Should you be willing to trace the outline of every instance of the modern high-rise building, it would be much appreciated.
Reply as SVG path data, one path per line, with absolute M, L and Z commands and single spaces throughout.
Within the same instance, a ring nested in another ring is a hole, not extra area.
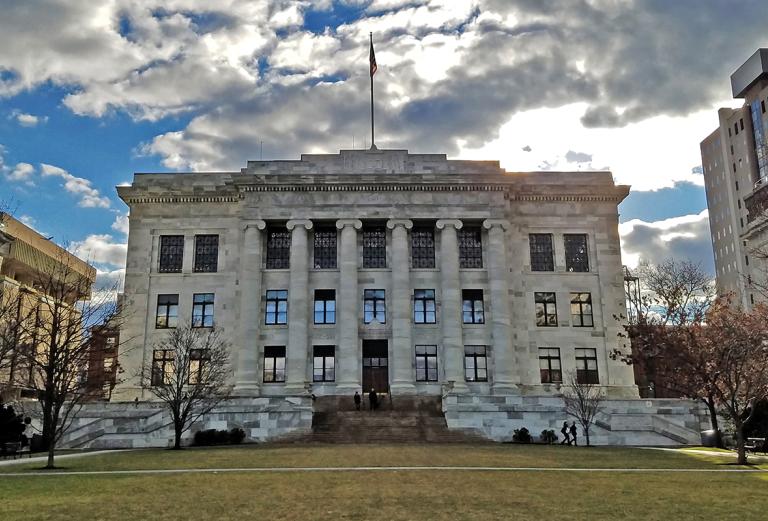
M 768 203 L 768 146 L 765 141 L 768 124 L 766 105 L 768 98 L 768 48 L 759 50 L 731 75 L 733 98 L 744 100 L 744 105 L 737 109 L 719 109 L 719 127 L 701 142 L 701 151 L 717 279 L 718 294 L 732 294 L 735 301 L 748 308 L 757 300 L 766 298 L 766 265 L 760 253 L 767 250 L 768 230 L 766 215 Z

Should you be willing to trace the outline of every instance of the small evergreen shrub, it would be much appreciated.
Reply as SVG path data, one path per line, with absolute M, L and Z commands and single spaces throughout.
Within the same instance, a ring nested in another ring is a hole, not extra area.
M 230 444 L 240 444 L 245 438 L 245 433 L 243 429 L 239 428 L 234 428 L 230 430 L 229 434 Z
M 548 430 L 546 429 L 541 432 L 540 437 L 540 442 L 547 444 L 552 444 L 556 442 L 558 438 L 554 430 Z
M 517 443 L 532 443 L 532 437 L 530 433 L 527 428 L 523 427 L 522 428 L 514 430 L 513 435 L 513 441 Z
M 230 430 L 223 430 L 209 429 L 197 431 L 194 435 L 194 445 L 199 446 L 224 445 L 229 444 L 241 444 L 245 437 L 245 432 L 240 428 L 234 428 Z

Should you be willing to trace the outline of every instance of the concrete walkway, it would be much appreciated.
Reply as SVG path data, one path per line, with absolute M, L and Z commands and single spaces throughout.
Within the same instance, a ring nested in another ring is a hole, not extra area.
M 119 450 L 106 450 L 92 451 L 77 453 L 55 454 L 55 460 L 58 461 L 65 459 L 78 458 L 111 453 L 120 452 L 124 452 L 131 449 L 121 449 Z M 25 457 L 21 457 L 14 459 L 8 459 L 0 460 L 0 466 L 8 466 L 17 464 L 36 463 L 47 463 L 47 452 L 45 456 Z
M 739 455 L 734 451 L 710 451 L 697 449 L 679 448 L 646 447 L 645 447 L 640 447 L 649 450 L 658 450 L 678 453 L 693 454 L 717 457 L 724 457 L 735 458 Z M 758 455 L 752 452 L 748 452 L 748 461 L 768 462 L 768 455 Z

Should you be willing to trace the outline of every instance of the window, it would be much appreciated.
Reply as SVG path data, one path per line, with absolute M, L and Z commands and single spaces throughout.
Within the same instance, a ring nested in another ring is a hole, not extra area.
M 386 268 L 386 232 L 384 226 L 369 226 L 364 228 L 363 233 L 363 268 Z
M 430 228 L 415 228 L 411 233 L 411 248 L 412 266 L 414 269 L 425 268 L 435 268 L 435 249 L 434 230 Z
M 267 269 L 288 269 L 290 261 L 290 249 L 291 239 L 290 232 L 283 228 L 273 228 L 268 231 L 267 247 L 266 266 Z
M 382 324 L 386 322 L 385 290 L 379 289 L 366 289 L 364 292 L 364 323 L 368 324 L 375 320 Z
M 559 348 L 539 348 L 539 359 L 541 383 L 562 383 L 562 376 L 560 356 L 560 352 Z
M 571 293 L 571 316 L 573 327 L 593 327 L 593 322 L 592 306 L 591 297 L 591 293 Z
M 761 109 L 762 113 L 765 113 L 766 111 L 765 100 L 761 100 Z
M 471 268 L 483 268 L 482 255 L 482 250 L 481 231 L 479 227 L 470 226 L 458 230 L 458 239 L 460 268 L 464 269 Z
M 483 382 L 487 381 L 487 369 L 486 346 L 465 346 L 465 377 L 466 381 L 474 381 Z
M 203 294 L 193 294 L 193 306 L 192 327 L 213 327 L 214 309 L 214 293 L 205 293 Z
M 416 361 L 416 381 L 423 382 L 435 382 L 438 380 L 437 361 L 437 347 L 434 345 L 415 345 Z
M 553 327 L 557 326 L 556 294 L 553 292 L 534 292 L 535 302 L 536 326 Z
M 285 346 L 265 346 L 264 351 L 264 368 L 263 383 L 277 383 L 285 381 Z
M 219 235 L 195 235 L 195 245 L 194 272 L 216 272 L 217 270 Z
M 426 324 L 432 324 L 436 323 L 435 291 L 432 289 L 416 289 L 414 292 L 414 323 Z
M 736 191 L 739 191 L 739 182 L 737 181 L 735 181 L 735 187 Z
M 314 324 L 335 324 L 335 313 L 336 311 L 335 290 L 315 290 L 314 295 Z
M 735 135 L 738 135 L 739 133 L 738 124 L 736 123 L 734 123 L 734 127 Z
M 157 297 L 156 322 L 156 329 L 171 328 L 175 328 L 177 325 L 178 313 L 178 295 L 162 294 Z
M 462 307 L 463 323 L 468 324 L 484 324 L 483 290 L 474 289 L 468 289 L 466 290 L 462 290 Z
M 597 367 L 597 362 L 596 349 L 590 349 L 578 348 L 575 350 L 576 356 L 577 382 L 583 384 L 598 384 L 599 382 Z
M 322 228 L 316 230 L 314 234 L 314 269 L 337 269 L 337 230 L 328 228 Z
M 192 385 L 196 385 L 200 383 L 206 384 L 206 377 L 205 372 L 210 363 L 211 357 L 209 349 L 194 349 L 190 351 L 188 384 Z
M 327 345 L 323 346 L 313 346 L 313 382 L 333 382 L 335 379 L 335 362 L 334 353 L 335 347 L 331 345 Z
M 268 290 L 266 293 L 266 301 L 265 324 L 271 325 L 280 324 L 287 324 L 287 290 Z
M 739 124 L 740 130 L 744 131 L 744 123 L 743 118 L 740 118 Z
M 174 368 L 174 351 L 169 349 L 168 350 L 160 349 L 153 351 L 153 356 L 151 380 L 151 386 L 157 386 L 168 385 L 173 382 Z
M 566 270 L 570 272 L 589 272 L 587 234 L 565 234 L 564 239 L 566 259 Z
M 162 235 L 160 241 L 159 272 L 168 273 L 181 272 L 183 261 L 184 235 Z
M 732 132 L 729 126 L 728 130 L 729 134 L 729 137 L 732 137 Z
M 529 234 L 531 271 L 554 271 L 553 243 L 551 234 Z

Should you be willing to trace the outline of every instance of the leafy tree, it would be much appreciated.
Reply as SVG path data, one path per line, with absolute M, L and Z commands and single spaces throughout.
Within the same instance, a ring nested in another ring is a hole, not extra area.
M 563 391 L 563 396 L 566 413 L 576 419 L 582 427 L 586 440 L 587 446 L 590 446 L 590 429 L 596 417 L 603 410 L 603 396 L 602 391 L 599 385 L 583 383 L 579 381 L 575 373 L 571 373 L 569 376 Z

